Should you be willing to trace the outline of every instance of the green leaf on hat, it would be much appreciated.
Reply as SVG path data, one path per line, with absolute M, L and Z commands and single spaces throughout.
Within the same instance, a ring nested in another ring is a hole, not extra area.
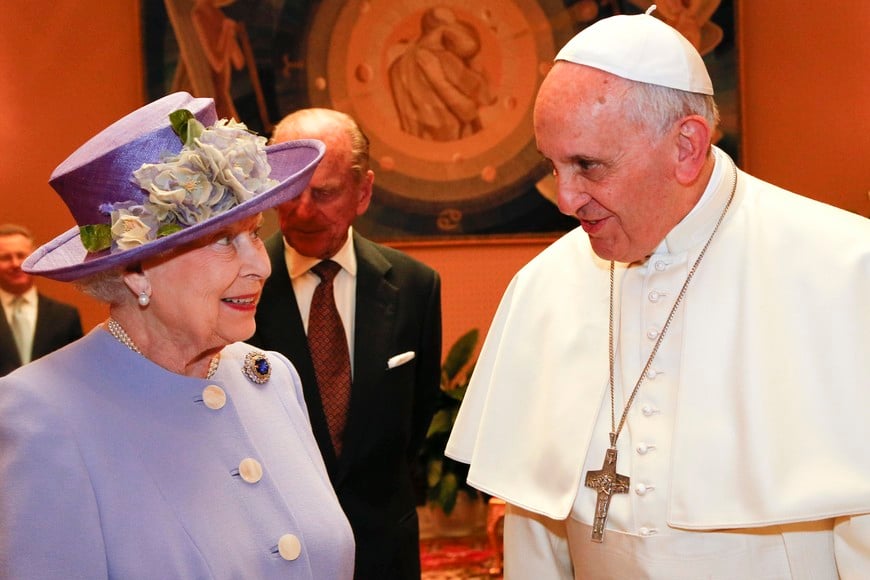
M 185 108 L 171 112 L 169 116 L 170 122 L 174 132 L 178 135 L 184 145 L 188 145 L 192 143 L 195 138 L 199 137 L 203 129 L 202 125 L 196 119 L 193 113 Z
M 182 226 L 176 223 L 170 223 L 159 226 L 157 233 L 157 237 L 159 238 L 170 235 L 184 229 Z
M 102 251 L 111 247 L 112 241 L 111 227 L 107 224 L 90 225 L 80 226 L 80 238 L 83 245 L 89 253 L 93 253 Z

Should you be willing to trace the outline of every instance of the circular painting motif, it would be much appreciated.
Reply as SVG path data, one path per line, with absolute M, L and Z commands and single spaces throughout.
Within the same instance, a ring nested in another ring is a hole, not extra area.
M 536 91 L 556 52 L 551 19 L 565 7 L 556 1 L 547 11 L 546 3 L 532 0 L 487 0 L 444 2 L 376 0 L 354 1 L 322 1 L 313 15 L 306 52 L 308 97 L 312 105 L 339 109 L 354 116 L 371 141 L 372 164 L 376 174 L 375 219 L 391 220 L 395 229 L 431 233 L 467 233 L 511 217 L 511 204 L 529 193 L 544 171 L 533 140 L 531 116 Z

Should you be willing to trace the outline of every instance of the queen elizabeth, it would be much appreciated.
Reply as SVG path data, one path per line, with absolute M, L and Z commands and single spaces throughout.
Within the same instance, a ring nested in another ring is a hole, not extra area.
M 0 380 L 0 578 L 252 578 L 337 579 L 353 577 L 354 539 L 329 482 L 309 424 L 299 378 L 291 363 L 278 353 L 258 351 L 244 342 L 255 330 L 254 311 L 271 266 L 258 235 L 262 211 L 300 194 L 324 152 L 320 141 L 298 141 L 269 147 L 240 123 L 216 119 L 213 101 L 176 92 L 133 112 L 89 140 L 56 169 L 50 181 L 79 224 L 36 251 L 23 265 L 27 272 L 70 282 L 109 305 L 109 319 L 74 344 L 21 368 Z

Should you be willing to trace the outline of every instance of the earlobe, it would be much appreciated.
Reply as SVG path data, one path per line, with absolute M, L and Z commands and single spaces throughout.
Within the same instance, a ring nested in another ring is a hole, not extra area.
M 138 270 L 129 270 L 123 274 L 123 279 L 125 284 L 131 292 L 136 297 L 139 304 L 144 307 L 150 302 L 151 289 L 150 282 L 146 273 L 140 269 Z
M 710 130 L 706 122 L 702 117 L 694 115 L 682 119 L 679 124 L 679 132 L 677 136 L 677 160 L 676 177 L 679 183 L 686 185 L 693 183 L 698 177 L 705 163 L 710 147 Z

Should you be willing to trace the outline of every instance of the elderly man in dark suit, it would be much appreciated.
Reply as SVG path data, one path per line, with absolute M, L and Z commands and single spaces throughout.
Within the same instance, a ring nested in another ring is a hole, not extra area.
M 7 374 L 20 366 L 51 352 L 81 337 L 83 332 L 79 313 L 75 307 L 52 299 L 37 292 L 32 276 L 21 270 L 21 264 L 32 253 L 34 243 L 32 234 L 22 226 L 11 224 L 0 225 L 0 298 L 4 316 L 0 316 L 0 377 Z
M 287 355 L 299 371 L 314 433 L 337 495 L 353 529 L 357 545 L 355 578 L 359 580 L 420 579 L 418 523 L 412 473 L 433 413 L 440 382 L 441 334 L 440 277 L 434 270 L 399 251 L 371 242 L 352 230 L 351 223 L 369 207 L 374 176 L 369 167 L 368 140 L 350 116 L 327 109 L 307 109 L 290 114 L 274 129 L 273 142 L 313 137 L 327 143 L 326 154 L 303 195 L 277 208 L 282 231 L 266 241 L 272 268 L 257 311 L 257 332 L 249 342 Z M 335 340 L 321 337 L 332 318 L 338 328 Z

